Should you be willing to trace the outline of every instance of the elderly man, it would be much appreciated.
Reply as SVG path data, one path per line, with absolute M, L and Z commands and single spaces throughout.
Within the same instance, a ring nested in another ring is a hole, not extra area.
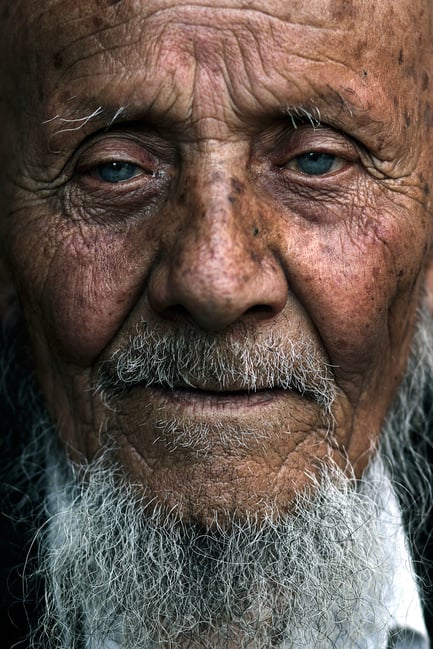
M 44 607 L 32 640 L 41 647 L 101 649 L 203 648 L 375 649 L 429 647 L 409 544 L 429 491 L 430 475 L 422 460 L 427 446 L 422 414 L 433 368 L 431 319 L 425 301 L 432 235 L 432 150 L 433 10 L 430 0 L 201 0 L 32 0 L 3 3 L 1 18 L 1 215 L 4 291 L 13 291 L 5 317 L 8 353 L 19 322 L 25 321 L 31 348 L 31 365 L 41 397 L 26 383 L 8 398 L 31 419 L 23 464 L 28 475 L 42 466 L 45 520 L 34 541 L 40 548 L 37 571 L 44 578 Z M 26 340 L 15 334 L 22 355 Z

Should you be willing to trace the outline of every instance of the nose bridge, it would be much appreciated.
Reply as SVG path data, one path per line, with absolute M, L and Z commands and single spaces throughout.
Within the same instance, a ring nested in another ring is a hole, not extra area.
M 239 177 L 215 165 L 211 170 L 197 178 L 192 178 L 186 217 L 187 222 L 183 227 L 183 235 L 177 242 L 178 263 L 181 263 L 186 273 L 197 271 L 209 277 L 214 274 L 214 280 L 217 284 L 221 282 L 226 274 L 234 274 L 237 270 L 235 266 L 244 256 L 246 248 L 252 253 L 257 244 L 254 240 L 253 207 L 248 205 L 249 201 L 245 191 L 245 183 Z M 245 267 L 245 258 L 242 263 Z
M 248 182 L 247 174 L 242 172 L 242 164 L 233 157 L 228 164 L 227 157 L 222 161 L 218 158 L 198 166 L 196 171 L 185 178 L 182 184 L 183 204 L 177 206 L 178 221 L 158 267 L 155 271 L 149 285 L 149 297 L 152 307 L 161 315 L 172 318 L 186 312 L 203 328 L 220 329 L 253 312 L 264 318 L 281 310 L 286 300 L 287 290 L 284 274 L 273 257 L 265 238 L 260 237 L 259 211 L 252 186 Z

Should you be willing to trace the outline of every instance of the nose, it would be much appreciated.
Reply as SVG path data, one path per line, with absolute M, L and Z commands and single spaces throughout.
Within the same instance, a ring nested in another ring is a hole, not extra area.
M 235 199 L 218 181 L 212 188 L 212 183 L 201 192 L 197 187 L 196 198 L 180 218 L 181 228 L 176 234 L 169 238 L 159 262 L 150 277 L 148 287 L 148 296 L 151 307 L 159 316 L 171 320 L 190 318 L 205 330 L 221 330 L 238 321 L 248 319 L 261 320 L 274 318 L 280 313 L 286 304 L 288 289 L 284 272 L 273 253 L 267 237 L 262 232 L 254 218 L 255 211 L 245 194 Z

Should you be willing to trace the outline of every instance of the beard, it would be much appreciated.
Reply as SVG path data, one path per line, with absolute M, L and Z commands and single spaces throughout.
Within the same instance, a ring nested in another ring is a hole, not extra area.
M 383 645 L 389 625 L 385 588 L 393 580 L 395 549 L 389 540 L 390 525 L 383 529 L 384 511 L 381 495 L 389 492 L 376 460 L 369 475 L 357 489 L 338 469 L 326 467 L 314 487 L 314 496 L 299 496 L 291 516 L 279 517 L 277 513 L 258 520 L 252 517 L 219 527 L 217 516 L 209 528 L 185 523 L 174 514 L 140 500 L 131 485 L 119 483 L 119 477 L 103 458 L 89 467 L 84 477 L 66 480 L 60 467 L 51 474 L 50 507 L 53 513 L 45 535 L 45 554 L 41 568 L 48 579 L 47 608 L 42 624 L 49 632 L 42 646 L 69 648 L 83 646 L 103 649 L 105 640 L 116 641 L 121 649 L 143 649 L 161 647 L 227 648 L 314 647 L 367 647 L 366 638 L 376 647 Z
M 44 458 L 45 506 L 49 516 L 37 536 L 41 548 L 37 571 L 44 578 L 46 607 L 31 642 L 45 649 L 103 649 L 117 645 L 122 649 L 152 649 L 157 647 L 226 649 L 303 648 L 363 648 L 384 646 L 391 619 L 387 591 L 397 567 L 394 544 L 389 531 L 399 534 L 400 516 L 389 514 L 389 485 L 399 498 L 410 535 L 416 530 L 429 506 L 431 474 L 425 459 L 427 446 L 425 402 L 433 376 L 432 320 L 425 311 L 420 317 L 407 372 L 383 431 L 382 444 L 361 480 L 356 480 L 328 462 L 311 482 L 311 489 L 299 494 L 289 516 L 272 511 L 259 519 L 252 515 L 220 525 L 217 514 L 207 527 L 185 522 L 175 513 L 146 500 L 145 495 L 130 484 L 109 450 L 83 468 L 75 466 L 57 446 L 57 437 L 43 414 L 33 427 L 38 431 L 34 447 L 48 449 Z M 26 453 L 26 466 L 41 464 L 40 450 Z M 320 384 L 318 372 L 309 383 Z

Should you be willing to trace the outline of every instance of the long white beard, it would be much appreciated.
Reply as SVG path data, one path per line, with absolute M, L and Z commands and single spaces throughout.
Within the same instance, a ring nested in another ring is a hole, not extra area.
M 97 647 L 102 640 L 116 640 L 123 649 L 143 649 L 160 647 L 255 648 L 286 647 L 364 649 L 367 636 L 375 647 L 383 645 L 389 623 L 385 587 L 392 580 L 394 550 L 381 524 L 383 481 L 366 479 L 357 489 L 336 470 L 324 471 L 313 499 L 300 496 L 293 515 L 275 520 L 234 522 L 230 528 L 203 529 L 192 525 L 182 525 L 175 516 L 139 502 L 132 488 L 118 485 L 114 473 L 100 463 L 89 470 L 86 487 L 52 489 L 51 504 L 55 511 L 49 523 L 45 569 L 49 580 L 48 603 L 45 624 L 50 636 L 44 646 L 73 649 L 81 636 L 86 639 L 85 647 Z M 58 471 L 55 480 L 64 483 Z
M 421 417 L 423 392 L 433 376 L 432 345 L 426 333 L 431 324 L 420 327 L 414 347 L 416 363 L 411 366 L 386 429 L 385 455 L 378 454 L 361 481 L 355 483 L 333 467 L 324 468 L 310 495 L 300 495 L 290 516 L 279 517 L 277 512 L 270 512 L 266 520 L 249 519 L 220 528 L 217 518 L 208 529 L 181 523 L 174 512 L 166 512 L 156 506 L 144 503 L 111 462 L 108 454 L 86 468 L 85 480 L 65 458 L 55 459 L 48 467 L 50 482 L 48 505 L 51 517 L 45 529 L 40 569 L 47 583 L 47 608 L 37 633 L 43 649 L 101 649 L 106 641 L 116 641 L 122 649 L 191 648 L 259 649 L 272 648 L 361 649 L 384 646 L 390 614 L 387 608 L 387 587 L 393 580 L 395 552 L 383 524 L 386 506 L 382 498 L 387 479 L 382 465 L 398 467 L 398 479 L 404 483 L 415 466 L 419 480 L 412 491 L 425 489 L 430 479 L 410 441 L 413 416 Z

